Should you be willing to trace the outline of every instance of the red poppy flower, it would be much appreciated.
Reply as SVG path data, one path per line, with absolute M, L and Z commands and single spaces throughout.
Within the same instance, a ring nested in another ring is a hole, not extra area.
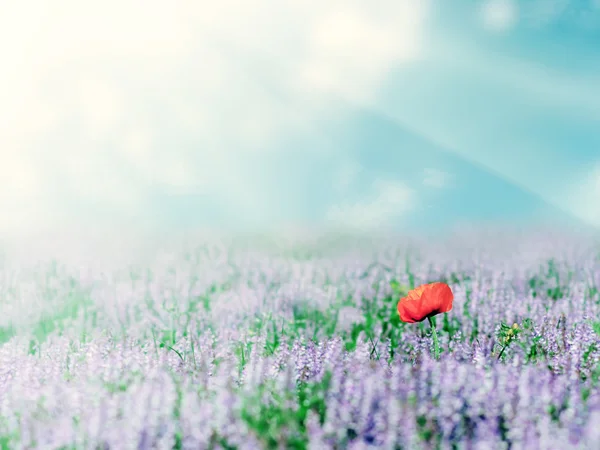
M 407 296 L 401 299 L 398 303 L 397 308 L 401 321 L 409 323 L 421 322 L 427 318 L 442 313 L 446 313 L 452 309 L 453 298 L 453 294 L 450 287 L 446 284 L 441 282 L 436 282 L 422 285 L 410 291 Z

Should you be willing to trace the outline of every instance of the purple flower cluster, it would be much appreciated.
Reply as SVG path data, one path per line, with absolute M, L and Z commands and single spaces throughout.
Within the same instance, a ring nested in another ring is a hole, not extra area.
M 259 449 L 263 448 L 360 449 L 539 449 L 600 449 L 600 259 L 593 243 L 536 236 L 458 239 L 441 243 L 411 241 L 402 245 L 388 240 L 324 251 L 312 258 L 300 258 L 279 248 L 256 251 L 225 245 L 205 245 L 178 253 L 164 253 L 144 264 L 110 272 L 56 264 L 26 268 L 5 264 L 0 284 L 0 446 L 13 449 L 174 449 Z M 455 298 L 452 311 L 437 320 L 441 359 L 432 358 L 432 336 L 427 326 L 399 323 L 391 280 L 407 286 L 442 280 L 451 286 Z

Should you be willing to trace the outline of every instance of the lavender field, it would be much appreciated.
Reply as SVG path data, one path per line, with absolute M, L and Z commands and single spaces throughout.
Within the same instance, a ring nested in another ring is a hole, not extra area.
M 600 449 L 600 247 L 592 240 L 538 233 L 515 235 L 458 236 L 444 241 L 381 239 L 373 242 L 329 239 L 294 245 L 246 244 L 230 241 L 163 248 L 144 260 L 107 269 L 55 261 L 24 265 L 6 256 L 0 274 L 0 448 L 5 449 L 445 449 Z M 446 281 L 454 292 L 453 310 L 436 318 L 442 356 L 433 359 L 431 330 L 426 323 L 406 324 L 399 321 L 396 305 L 404 290 L 430 281 Z M 392 290 L 392 280 L 400 284 L 400 290 Z M 507 335 L 515 322 L 519 331 Z

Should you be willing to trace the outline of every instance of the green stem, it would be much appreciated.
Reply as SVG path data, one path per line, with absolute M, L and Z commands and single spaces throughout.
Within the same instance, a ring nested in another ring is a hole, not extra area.
M 506 345 L 502 347 L 501 351 L 498 356 L 498 360 L 500 360 L 501 357 L 507 347 L 507 345 Z
M 434 356 L 436 360 L 440 358 L 440 352 L 438 338 L 435 323 L 435 319 L 432 317 L 428 317 L 428 320 L 431 327 L 432 328 L 432 332 L 434 344 Z

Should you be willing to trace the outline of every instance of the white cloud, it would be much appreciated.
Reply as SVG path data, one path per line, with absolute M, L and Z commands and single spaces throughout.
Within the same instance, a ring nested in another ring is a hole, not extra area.
M 567 191 L 565 196 L 557 199 L 560 203 L 566 205 L 567 209 L 589 224 L 600 228 L 600 162 L 591 170 L 581 178 L 572 189 Z
M 403 214 L 410 210 L 414 203 L 415 192 L 402 182 L 396 181 L 379 180 L 373 184 L 374 194 L 372 199 L 365 201 L 353 203 L 346 202 L 333 206 L 327 213 L 326 218 L 329 223 L 338 227 L 362 230 L 384 229 L 394 225 L 394 220 L 399 218 Z
M 517 22 L 519 13 L 518 6 L 514 0 L 487 0 L 482 6 L 480 12 L 484 26 L 492 31 L 505 31 L 511 29 Z
M 339 166 L 337 170 L 334 174 L 333 183 L 334 188 L 339 192 L 343 192 L 347 190 L 350 185 L 355 181 L 357 177 L 363 170 L 362 166 L 355 161 L 349 160 L 343 163 Z
M 82 120 L 92 138 L 105 136 L 107 133 L 111 133 L 120 122 L 122 122 L 125 109 L 123 94 L 119 92 L 116 88 L 105 81 L 97 80 L 93 78 L 84 78 L 79 80 L 78 89 L 79 110 L 81 115 Z
M 267 0 L 182 1 L 166 3 L 155 0 L 108 0 L 92 5 L 74 0 L 59 0 L 51 3 L 40 0 L 29 2 L 0 2 L 0 99 L 0 167 L 11 176 L 0 176 L 0 213 L 4 216 L 10 205 L 13 229 L 26 221 L 50 220 L 34 211 L 53 213 L 51 195 L 60 197 L 61 188 L 88 201 L 102 201 L 125 210 L 139 206 L 147 182 L 179 192 L 207 191 L 222 194 L 224 200 L 251 208 L 266 195 L 252 186 L 253 174 L 244 166 L 244 155 L 255 155 L 271 148 L 278 137 L 296 132 L 311 133 L 313 125 L 336 115 L 335 105 L 326 98 L 331 91 L 362 102 L 373 97 L 390 68 L 419 56 L 428 4 L 418 0 L 370 2 L 365 0 L 321 2 L 314 0 L 291 0 L 277 3 Z M 50 179 L 60 179 L 60 188 L 46 189 Z M 0 232 L 9 231 L 3 219 Z
M 357 101 L 365 101 L 369 99 L 376 85 L 384 78 L 395 63 L 412 59 L 418 56 L 420 49 L 420 32 L 423 10 L 415 7 L 413 2 L 405 2 L 386 3 L 384 8 L 361 8 L 354 4 L 333 8 L 315 21 L 313 31 L 309 39 L 309 56 L 301 73 L 301 82 L 308 86 L 327 91 L 333 91 Z
M 452 175 L 449 173 L 438 169 L 432 168 L 425 168 L 424 173 L 423 184 L 430 187 L 439 188 L 447 187 L 451 183 L 452 179 Z

